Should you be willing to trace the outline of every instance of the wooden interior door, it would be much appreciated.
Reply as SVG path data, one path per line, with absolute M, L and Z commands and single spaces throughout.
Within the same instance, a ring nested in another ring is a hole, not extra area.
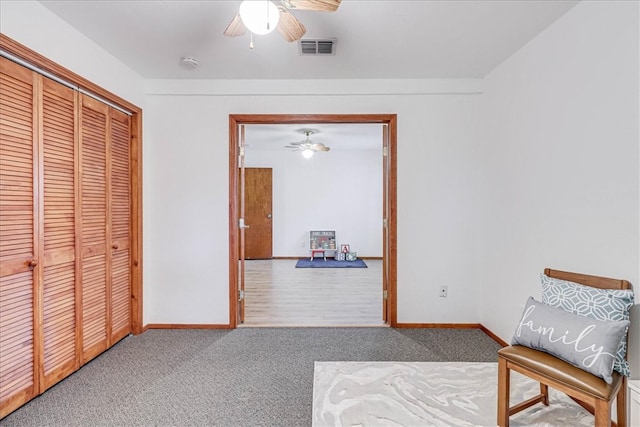
M 76 125 L 75 114 L 77 93 L 71 89 L 51 80 L 40 77 L 43 81 L 42 86 L 42 108 L 41 121 L 43 144 L 42 154 L 43 172 L 43 218 L 44 224 L 43 239 L 43 290 L 42 313 L 43 350 L 42 391 L 56 383 L 77 369 L 78 359 L 77 319 L 76 270 L 76 231 L 75 227 L 76 199 Z
M 82 362 L 85 363 L 107 349 L 107 316 L 109 312 L 107 281 L 107 223 L 107 164 L 106 153 L 108 136 L 107 131 L 108 106 L 82 94 L 81 99 L 80 183 L 81 233 L 81 285 L 82 299 L 81 304 Z
M 131 220 L 130 145 L 130 116 L 92 98 L 83 95 L 81 115 L 81 178 L 82 234 L 82 331 L 83 363 L 91 359 L 131 332 L 131 259 L 130 242 Z
M 39 326 L 37 308 L 39 303 L 40 293 L 38 258 L 39 250 L 39 213 L 37 204 L 38 178 L 38 128 L 34 118 L 38 109 L 35 86 L 38 82 L 34 73 L 0 57 L 0 419 L 36 395 L 39 387 L 36 359 L 39 354 Z
M 250 227 L 245 230 L 245 259 L 272 259 L 272 168 L 245 168 L 245 174 L 244 178 L 245 186 L 244 198 L 245 204 L 245 221 Z

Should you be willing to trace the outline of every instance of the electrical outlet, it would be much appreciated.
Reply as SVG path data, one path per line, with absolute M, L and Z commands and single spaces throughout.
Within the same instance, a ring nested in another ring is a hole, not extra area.
M 439 296 L 442 297 L 447 297 L 448 291 L 448 286 L 444 285 L 439 287 Z

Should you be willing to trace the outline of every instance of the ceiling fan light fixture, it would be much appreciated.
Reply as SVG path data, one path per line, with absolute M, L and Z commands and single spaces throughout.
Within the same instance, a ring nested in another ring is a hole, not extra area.
M 306 148 L 301 152 L 302 156 L 306 159 L 310 159 L 313 156 L 314 152 L 314 151 L 308 148 Z
M 279 21 L 280 13 L 278 8 L 272 1 L 266 0 L 244 0 L 240 5 L 239 12 L 241 20 L 248 30 L 257 35 L 265 35 L 276 29 Z
M 197 58 L 190 56 L 185 56 L 187 57 L 182 57 L 180 63 L 182 67 L 190 70 L 196 69 L 199 65 L 199 61 Z

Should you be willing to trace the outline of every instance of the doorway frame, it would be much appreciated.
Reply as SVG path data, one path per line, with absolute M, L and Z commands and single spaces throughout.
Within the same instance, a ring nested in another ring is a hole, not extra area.
M 229 328 L 234 329 L 238 327 L 239 285 L 238 261 L 240 252 L 239 225 L 239 204 L 238 195 L 239 179 L 238 174 L 240 150 L 239 144 L 240 136 L 238 131 L 239 125 L 266 124 L 298 124 L 302 125 L 311 123 L 324 124 L 379 124 L 388 126 L 388 149 L 386 155 L 389 159 L 383 162 L 383 169 L 386 169 L 388 198 L 384 214 L 386 225 L 382 224 L 383 236 L 386 253 L 383 253 L 383 260 L 387 266 L 387 324 L 391 327 L 397 327 L 397 164 L 396 160 L 397 146 L 397 114 L 229 114 L 229 283 Z

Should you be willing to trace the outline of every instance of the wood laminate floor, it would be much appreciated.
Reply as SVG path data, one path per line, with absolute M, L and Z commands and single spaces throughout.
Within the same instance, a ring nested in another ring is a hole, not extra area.
M 369 268 L 295 268 L 296 260 L 250 260 L 245 262 L 245 326 L 383 326 L 382 315 L 382 260 L 364 260 Z

